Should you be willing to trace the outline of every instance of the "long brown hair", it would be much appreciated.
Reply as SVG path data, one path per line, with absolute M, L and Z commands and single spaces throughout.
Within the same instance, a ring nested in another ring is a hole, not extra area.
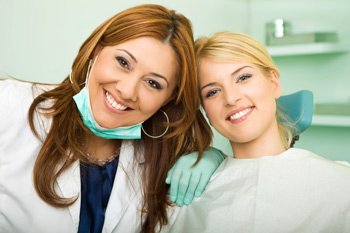
M 45 114 L 52 118 L 52 125 L 35 162 L 34 173 L 34 182 L 37 193 L 44 201 L 53 206 L 63 208 L 72 204 L 77 198 L 65 199 L 58 195 L 55 190 L 56 178 L 78 159 L 83 159 L 82 155 L 83 151 L 82 145 L 89 131 L 83 124 L 72 97 L 83 88 L 89 60 L 97 49 L 106 46 L 113 46 L 129 40 L 145 36 L 152 37 L 170 45 L 174 50 L 177 56 L 178 69 L 177 76 L 177 84 L 172 99 L 162 108 L 170 118 L 171 126 L 165 137 L 158 139 L 152 139 L 143 134 L 141 140 L 135 140 L 134 145 L 144 151 L 144 162 L 141 166 L 142 170 L 143 190 L 144 197 L 143 202 L 144 223 L 142 227 L 142 232 L 153 232 L 157 224 L 163 225 L 167 223 L 167 208 L 169 204 L 167 193 L 169 188 L 165 181 L 167 172 L 181 155 L 195 150 L 201 153 L 211 143 L 212 135 L 210 128 L 199 109 L 199 97 L 196 77 L 193 35 L 190 21 L 182 15 L 158 5 L 146 4 L 127 9 L 117 14 L 99 26 L 87 39 L 82 45 L 73 63 L 71 76 L 72 80 L 68 77 L 54 89 L 43 93 L 36 97 L 29 110 L 29 122 L 34 133 L 39 136 L 34 124 L 34 115 L 45 110 Z M 149 134 L 158 135 L 161 130 L 161 113 L 153 116 L 143 123 Z M 50 99 L 53 104 L 46 108 L 41 104 Z

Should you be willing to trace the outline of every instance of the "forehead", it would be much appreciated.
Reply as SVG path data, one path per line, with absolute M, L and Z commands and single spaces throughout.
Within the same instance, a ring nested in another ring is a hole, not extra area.
M 201 77 L 221 75 L 230 75 L 237 70 L 243 67 L 247 67 L 255 69 L 259 68 L 253 64 L 245 62 L 225 61 L 220 61 L 209 58 L 205 58 L 201 60 L 199 64 L 199 76 Z
M 101 52 L 110 53 L 114 54 L 120 52 L 127 56 L 132 55 L 133 58 L 135 58 L 136 65 L 145 69 L 149 72 L 159 73 L 164 76 L 169 77 L 175 76 L 175 74 L 178 68 L 177 56 L 174 50 L 170 45 L 159 40 L 151 37 L 140 37 L 138 38 L 129 40 L 125 42 L 112 46 L 104 47 Z
M 108 46 L 102 49 L 128 49 L 129 52 L 133 52 L 133 54 L 138 55 L 146 55 L 143 53 L 148 52 L 149 54 L 147 55 L 150 55 L 154 53 L 158 53 L 162 51 L 165 53 L 171 58 L 175 56 L 175 52 L 173 48 L 168 44 L 160 40 L 156 39 L 152 37 L 141 37 L 137 38 L 131 39 L 113 46 Z M 153 51 L 153 53 L 149 53 L 149 52 Z

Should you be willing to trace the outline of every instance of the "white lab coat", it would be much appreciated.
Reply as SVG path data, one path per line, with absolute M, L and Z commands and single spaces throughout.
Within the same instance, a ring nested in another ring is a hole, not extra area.
M 247 233 L 350 233 L 350 169 L 348 165 L 327 160 L 306 150 L 298 149 L 291 149 L 277 156 L 267 156 L 256 159 L 238 159 L 228 158 L 222 163 L 201 197 L 195 199 L 190 206 L 174 207 L 169 210 L 174 213 L 170 218 L 171 225 L 163 227 L 163 232 L 184 233 L 230 233 L 234 232 Z
M 0 81 L 0 209 L 0 233 L 72 233 L 78 231 L 80 208 L 80 175 L 79 162 L 75 162 L 70 168 L 59 177 L 56 188 L 59 194 L 66 198 L 74 197 L 78 198 L 74 204 L 68 208 L 55 208 L 42 201 L 35 191 L 33 183 L 33 168 L 36 157 L 42 144 L 33 134 L 29 127 L 27 117 L 28 109 L 33 99 L 33 92 L 31 84 L 10 80 Z M 138 164 L 134 160 L 134 149 L 131 141 L 123 141 L 119 161 L 117 172 L 105 217 L 105 221 L 102 232 L 127 233 L 140 232 L 141 224 L 140 212 L 141 202 L 141 184 Z M 39 118 L 36 123 L 43 129 L 40 136 L 44 137 L 50 126 L 50 120 Z

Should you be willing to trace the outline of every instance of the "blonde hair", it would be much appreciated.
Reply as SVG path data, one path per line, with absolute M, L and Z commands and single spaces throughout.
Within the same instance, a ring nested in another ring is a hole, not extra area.
M 279 71 L 277 67 L 274 63 L 266 48 L 261 43 L 249 36 L 241 33 L 225 31 L 222 32 L 218 32 L 209 37 L 202 37 L 196 40 L 195 44 L 196 56 L 196 62 L 198 68 L 202 58 L 208 58 L 214 61 L 221 62 L 245 62 L 253 64 L 260 68 L 261 72 L 267 77 L 271 77 L 271 72 L 275 72 L 275 73 L 279 79 Z M 293 134 L 292 134 L 294 126 L 286 114 L 283 113 L 280 106 L 277 105 L 276 118 L 277 120 L 280 137 L 285 148 L 289 148 L 293 139 Z

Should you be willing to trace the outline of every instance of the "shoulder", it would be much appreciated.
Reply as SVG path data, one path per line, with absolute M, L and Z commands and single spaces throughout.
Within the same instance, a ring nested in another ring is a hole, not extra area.
M 330 181 L 335 180 L 340 183 L 342 182 L 345 183 L 350 184 L 349 179 L 350 181 L 350 164 L 345 161 L 334 161 L 326 158 L 311 151 L 300 149 L 293 148 L 285 152 L 291 154 L 291 158 L 295 157 L 296 162 L 297 166 L 302 168 L 310 174 L 316 178 L 321 179 L 328 180 Z
M 16 80 L 14 79 L 2 79 L 4 80 L 0 80 L 0 93 L 1 99 L 4 99 L 9 101 L 12 103 L 16 102 L 23 101 L 23 99 L 28 99 L 29 102 L 38 95 L 45 91 L 52 89 L 56 85 L 44 84 L 38 84 L 30 82 Z
M 29 106 L 33 99 L 32 89 L 33 85 L 32 83 L 15 80 L 12 79 L 0 80 L 0 106 L 2 114 L 5 120 L 9 120 L 17 115 L 24 115 L 20 113 L 26 113 Z
M 240 159 L 226 158 L 217 170 L 216 174 L 213 175 L 212 180 L 220 181 L 219 183 L 226 185 L 230 183 L 239 183 L 239 180 L 255 179 L 256 177 L 260 177 L 263 181 L 273 180 L 272 177 L 279 177 L 279 180 L 290 181 L 290 179 L 302 180 L 306 182 L 319 183 L 336 183 L 339 185 L 345 185 L 350 191 L 350 166 L 348 162 L 333 161 L 307 150 L 302 149 L 292 148 L 277 156 L 269 156 L 258 159 Z
M 2 98 L 9 96 L 17 95 L 21 95 L 22 96 L 28 94 L 32 88 L 33 84 L 29 82 L 24 82 L 12 79 L 7 79 L 3 80 L 0 80 L 0 94 Z
M 303 149 L 295 148 L 291 148 L 293 149 L 289 149 L 286 153 L 293 154 L 291 155 L 296 156 L 300 158 L 304 158 L 309 160 L 313 160 L 317 161 L 321 164 L 326 164 L 343 167 L 343 166 L 346 168 L 350 168 L 350 163 L 346 161 L 339 161 L 331 160 L 323 156 L 317 154 L 311 151 Z
M 20 114 L 21 112 L 25 113 L 28 109 L 33 100 L 38 93 L 38 87 L 34 83 L 15 80 L 13 79 L 0 80 L 0 106 L 4 114 L 5 113 L 11 114 L 15 113 Z
M 28 110 L 33 101 L 36 96 L 45 91 L 53 87 L 53 85 L 37 84 L 29 82 L 21 81 L 13 79 L 6 79 L 4 80 L 0 80 L 0 109 L 1 107 L 0 122 L 1 126 L 5 128 L 15 123 L 17 125 L 21 122 L 26 122 Z

